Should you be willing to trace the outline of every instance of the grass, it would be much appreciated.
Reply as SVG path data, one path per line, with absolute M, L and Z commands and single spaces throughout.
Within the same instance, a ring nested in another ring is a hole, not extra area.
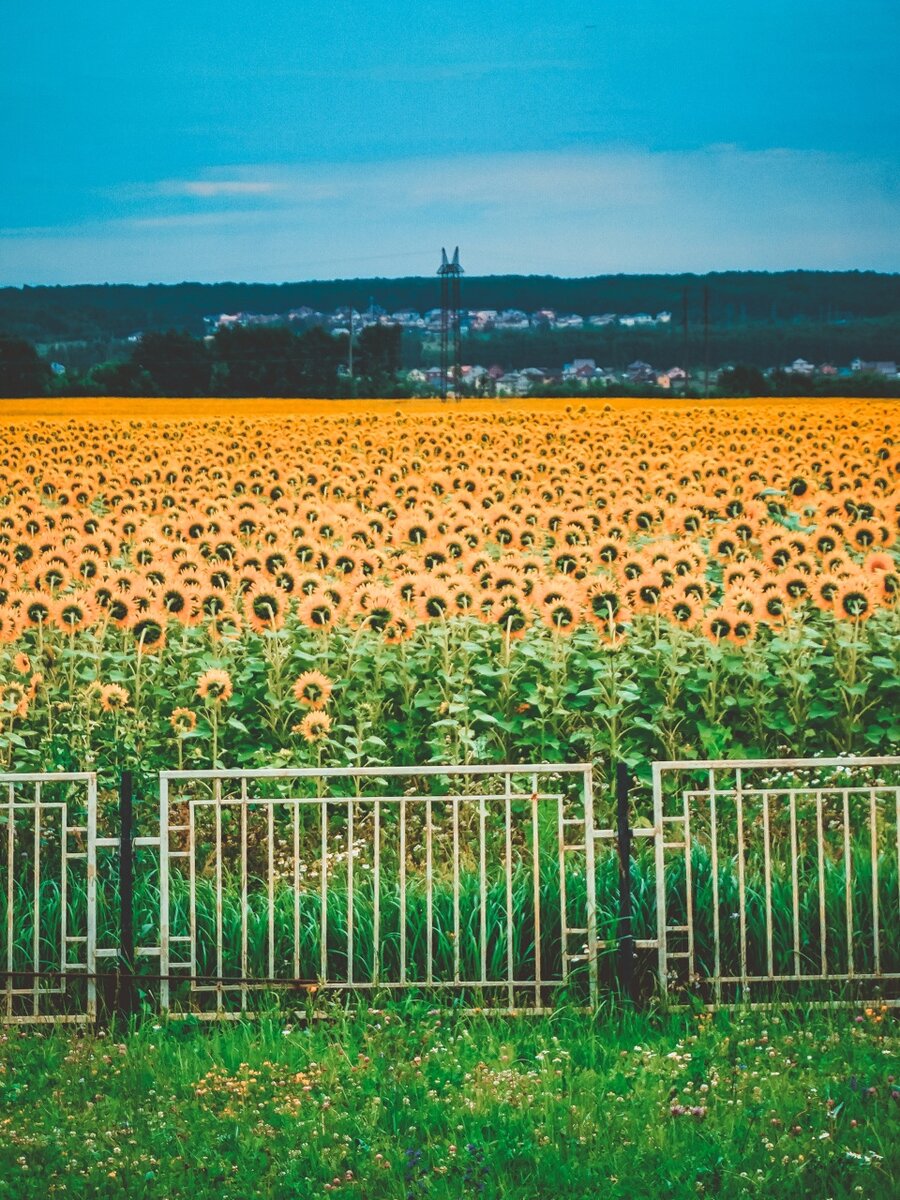
M 190 1022 L 151 1023 L 98 1036 L 7 1029 L 0 1042 L 0 1197 L 123 1196 L 134 1198 L 362 1197 L 586 1197 L 827 1197 L 892 1197 L 900 1166 L 900 1093 L 895 1084 L 898 1043 L 894 1019 L 878 1009 L 701 1014 L 621 1013 L 589 1017 L 563 1009 L 550 1018 L 488 1019 L 410 1006 L 337 1015 L 333 1021 L 298 1026 L 275 1019 L 209 1029 Z

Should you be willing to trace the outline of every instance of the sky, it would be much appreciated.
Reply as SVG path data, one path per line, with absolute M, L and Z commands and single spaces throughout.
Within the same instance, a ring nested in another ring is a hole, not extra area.
M 589 274 L 795 268 L 900 270 L 900 5 L 894 0 L 495 0 L 393 1 L 155 0 L 151 3 L 45 0 L 39 5 L 8 5 L 0 53 L 0 285 L 112 282 L 262 281 L 432 274 L 443 246 L 459 245 L 467 273 Z

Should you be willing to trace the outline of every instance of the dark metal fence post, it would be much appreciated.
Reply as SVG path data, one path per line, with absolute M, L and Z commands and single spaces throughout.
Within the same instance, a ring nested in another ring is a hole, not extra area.
M 629 777 L 627 765 L 619 761 L 617 765 L 616 780 L 617 817 L 617 836 L 619 859 L 618 971 L 620 987 L 623 995 L 631 1000 L 635 999 L 633 912 L 631 877 L 632 836 L 629 806 Z
M 119 859 L 120 942 L 119 947 L 118 982 L 116 1006 L 118 1014 L 127 1017 L 136 1012 L 137 1000 L 134 976 L 135 955 L 133 897 L 134 867 L 133 777 L 131 771 L 123 771 L 120 782 L 119 805 L 120 836 Z

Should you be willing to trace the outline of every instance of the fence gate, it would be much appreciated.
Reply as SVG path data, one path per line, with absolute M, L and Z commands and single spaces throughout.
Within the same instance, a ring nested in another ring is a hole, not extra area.
M 900 758 L 660 762 L 653 767 L 658 963 L 659 985 L 664 993 L 690 987 L 715 1004 L 785 997 L 819 1000 L 839 994 L 900 1004 Z
M 0 961 L 3 965 L 3 1020 L 8 1023 L 70 1022 L 93 1020 L 96 1014 L 97 912 L 97 783 L 93 773 L 35 774 L 0 774 L 0 891 L 6 907 L 0 931 Z
M 160 1003 L 163 1010 L 216 1018 L 247 1012 L 259 990 L 296 989 L 303 1003 L 316 991 L 395 992 L 416 988 L 449 991 L 469 1005 L 488 1003 L 543 1010 L 561 987 L 594 1000 L 597 986 L 592 773 L 590 764 L 171 772 L 160 775 Z

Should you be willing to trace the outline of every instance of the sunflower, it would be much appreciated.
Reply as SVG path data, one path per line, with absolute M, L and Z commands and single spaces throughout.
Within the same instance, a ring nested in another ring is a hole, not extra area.
M 325 596 L 315 593 L 307 596 L 299 605 L 297 609 L 297 616 L 301 623 L 310 628 L 323 629 L 330 628 L 335 623 L 336 611 L 335 605 Z
M 247 620 L 253 629 L 260 632 L 279 629 L 283 626 L 288 602 L 283 592 L 276 586 L 264 586 L 254 590 L 243 599 Z
M 707 614 L 702 623 L 702 627 L 704 632 L 711 641 L 718 642 L 729 637 L 732 633 L 735 618 L 731 611 L 723 607 L 718 607 Z
M 99 694 L 100 707 L 105 712 L 111 712 L 123 709 L 128 705 L 130 699 L 127 690 L 122 686 L 115 683 L 101 686 Z
M 178 735 L 182 737 L 194 731 L 197 725 L 197 716 L 191 709 L 184 707 L 177 707 L 172 712 L 169 718 L 169 722 L 172 728 Z
M 227 671 L 217 668 L 211 668 L 204 672 L 198 679 L 196 691 L 197 696 L 205 701 L 210 701 L 215 704 L 226 703 L 233 696 L 233 686 L 231 678 Z
M 304 716 L 301 721 L 292 727 L 291 732 L 302 737 L 310 744 L 314 744 L 324 741 L 328 738 L 331 728 L 331 719 L 327 714 L 321 711 L 311 711 Z
M 148 653 L 163 649 L 166 642 L 166 627 L 164 615 L 153 610 L 139 615 L 130 628 L 137 645 L 139 653 Z
M 333 683 L 326 675 L 316 670 L 310 670 L 300 675 L 296 680 L 293 686 L 293 694 L 298 703 L 313 710 L 319 710 L 324 709 L 328 702 L 332 693 Z
M 876 600 L 876 594 L 869 577 L 861 574 L 841 581 L 834 593 L 832 604 L 836 616 L 841 619 L 866 620 L 873 614 Z

